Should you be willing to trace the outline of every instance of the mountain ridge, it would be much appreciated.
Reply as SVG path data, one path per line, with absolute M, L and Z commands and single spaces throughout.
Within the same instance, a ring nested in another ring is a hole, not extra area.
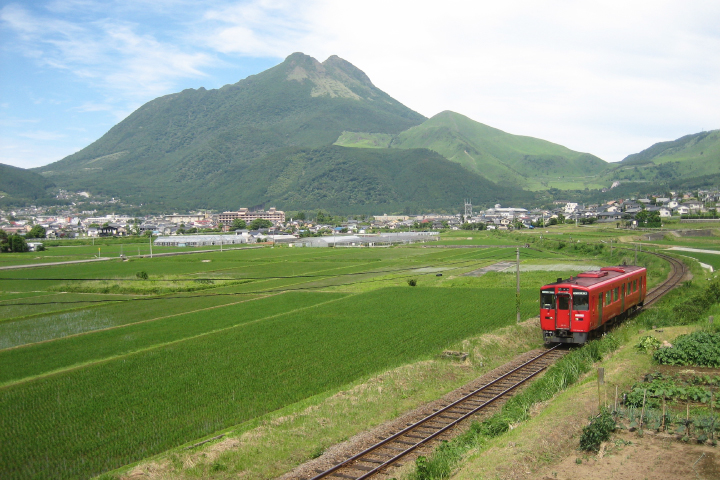
M 372 135 L 345 132 L 335 144 L 351 147 L 358 146 L 381 148 L 427 148 L 441 154 L 447 159 L 462 164 L 467 170 L 477 173 L 494 182 L 514 184 L 536 190 L 550 188 L 551 184 L 543 187 L 539 179 L 543 176 L 551 178 L 560 176 L 583 177 L 600 174 L 608 164 L 594 155 L 571 150 L 561 145 L 533 137 L 511 134 L 473 120 L 461 114 L 446 110 L 420 124 L 389 138 L 376 137 L 375 145 L 370 145 Z M 365 135 L 362 142 L 358 140 L 358 135 Z

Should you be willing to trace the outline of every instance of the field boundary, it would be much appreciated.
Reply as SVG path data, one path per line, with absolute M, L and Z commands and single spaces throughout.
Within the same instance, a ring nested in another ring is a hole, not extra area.
M 70 366 L 70 367 L 58 369 L 38 375 L 26 377 L 16 381 L 7 383 L 0 385 L 0 390 L 57 374 L 78 369 L 92 365 L 100 364 L 152 350 L 176 344 L 214 334 L 236 328 L 241 328 L 275 318 L 281 316 L 341 300 L 352 296 L 359 295 L 359 294 L 349 294 L 327 301 L 279 313 L 247 322 L 217 329 L 184 338 L 157 344 L 132 351 Z M 28 345 L 35 345 L 61 339 L 47 340 L 49 341 L 37 342 Z M 103 330 L 95 331 L 72 335 L 73 336 L 83 335 Z M 166 318 L 186 314 L 174 314 Z M 130 325 L 141 323 L 145 323 L 148 321 L 140 321 Z M 108 330 L 122 327 L 111 327 L 104 330 Z M 22 348 L 19 346 L 10 349 Z M 70 336 L 61 338 L 69 338 Z

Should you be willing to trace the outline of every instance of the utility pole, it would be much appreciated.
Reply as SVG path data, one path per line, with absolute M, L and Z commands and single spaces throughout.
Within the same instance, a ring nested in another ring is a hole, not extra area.
M 516 249 L 516 323 L 520 323 L 521 319 L 520 308 L 520 272 L 519 267 L 520 261 L 519 246 Z
M 637 253 L 638 247 L 636 243 L 635 246 L 635 254 L 634 265 L 638 265 L 637 255 L 638 251 Z
M 152 232 L 150 236 L 149 235 L 150 245 L 150 257 L 151 259 L 153 254 L 152 251 Z

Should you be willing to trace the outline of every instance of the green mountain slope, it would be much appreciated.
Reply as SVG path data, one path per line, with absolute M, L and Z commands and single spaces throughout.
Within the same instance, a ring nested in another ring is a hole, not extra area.
M 657 143 L 638 153 L 630 155 L 617 164 L 614 164 L 606 176 L 608 181 L 632 182 L 660 184 L 671 186 L 676 185 L 697 185 L 708 184 L 701 179 L 720 175 L 720 129 L 683 136 L 677 140 Z
M 45 204 L 55 196 L 47 190 L 55 186 L 52 182 L 35 172 L 4 164 L 0 164 L 0 205 L 22 205 L 30 202 L 41 203 Z
M 37 170 L 63 187 L 120 197 L 137 203 L 160 202 L 165 204 L 182 193 L 188 204 L 202 206 L 192 198 L 198 190 L 223 186 L 235 192 L 258 182 L 257 178 L 244 175 L 227 178 L 277 150 L 290 147 L 319 147 L 333 143 L 344 130 L 359 130 L 395 134 L 422 122 L 425 118 L 401 104 L 374 86 L 365 73 L 334 55 L 322 63 L 304 54 L 294 53 L 278 66 L 217 90 L 191 89 L 148 102 L 88 147 L 62 160 Z M 272 175 L 270 171 L 261 169 L 263 175 Z M 235 203 L 224 208 L 236 207 Z
M 397 150 L 389 149 L 375 150 L 343 148 L 338 146 L 328 146 L 318 149 L 288 149 L 271 154 L 260 163 L 250 166 L 227 177 L 239 176 L 258 179 L 225 200 L 231 204 L 267 206 L 273 205 L 288 209 L 307 209 L 324 208 L 340 213 L 377 213 L 379 209 L 385 211 L 419 211 L 437 209 L 457 210 L 465 198 L 472 198 L 475 205 L 490 206 L 500 201 L 529 201 L 531 194 L 521 190 L 508 191 L 476 174 L 469 173 L 460 166 L 427 149 Z M 206 189 L 203 193 L 206 203 L 211 204 L 217 194 Z
M 596 176 L 605 170 L 607 163 L 592 155 L 573 151 L 565 147 L 532 137 L 513 135 L 477 122 L 454 112 L 444 111 L 422 123 L 398 134 L 388 141 L 375 135 L 346 132 L 338 139 L 337 144 L 354 147 L 427 148 L 494 182 L 507 183 L 537 190 L 549 188 L 576 182 L 583 187 L 596 184 Z

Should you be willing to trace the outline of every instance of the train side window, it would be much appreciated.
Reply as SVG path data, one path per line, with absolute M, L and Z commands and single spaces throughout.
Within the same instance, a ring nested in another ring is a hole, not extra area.
M 610 290 L 606 292 L 605 297 L 605 305 L 609 305 L 611 302 L 611 292 Z
M 573 292 L 573 310 L 578 311 L 585 311 L 589 310 L 589 295 L 585 292 Z
M 619 287 L 616 287 L 614 291 L 614 301 L 617 301 L 619 298 Z
M 633 282 L 633 291 L 636 292 L 637 290 L 637 280 L 636 278 Z

